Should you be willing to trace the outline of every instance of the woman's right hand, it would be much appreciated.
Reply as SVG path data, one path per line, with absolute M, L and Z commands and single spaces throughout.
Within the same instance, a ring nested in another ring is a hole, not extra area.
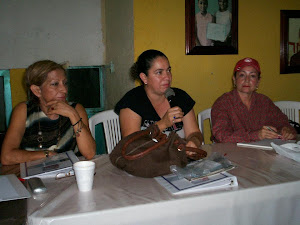
M 281 135 L 276 132 L 278 132 L 276 128 L 272 126 L 263 126 L 259 131 L 258 135 L 260 140 L 267 139 L 276 139 L 281 138 Z M 274 131 L 269 130 L 268 127 L 272 129 Z
M 175 123 L 181 122 L 183 118 L 184 114 L 181 109 L 181 108 L 177 106 L 172 108 L 171 108 L 167 110 L 167 111 L 160 121 L 157 124 L 159 127 L 161 131 L 167 128 L 168 127 L 170 127 Z

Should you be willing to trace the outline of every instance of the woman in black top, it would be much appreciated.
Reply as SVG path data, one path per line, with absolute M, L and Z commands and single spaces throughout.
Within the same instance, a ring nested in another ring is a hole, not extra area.
M 171 86 L 172 78 L 171 68 L 167 57 L 162 52 L 155 50 L 148 50 L 139 55 L 137 62 L 131 67 L 131 76 L 135 79 L 140 79 L 142 85 L 133 89 L 126 93 L 124 97 L 116 104 L 115 111 L 119 114 L 122 136 L 124 137 L 139 130 L 144 129 L 155 123 L 162 132 L 174 130 L 183 138 L 188 139 L 187 146 L 194 147 L 198 147 L 202 144 L 203 138 L 198 126 L 193 108 L 195 101 L 184 91 L 177 88 L 172 88 L 175 94 L 172 98 L 172 102 L 171 106 L 165 94 Z

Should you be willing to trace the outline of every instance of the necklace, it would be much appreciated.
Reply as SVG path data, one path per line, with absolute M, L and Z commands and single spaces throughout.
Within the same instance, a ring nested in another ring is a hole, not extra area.
M 38 107 L 38 128 L 39 128 L 38 132 L 38 136 L 37 140 L 39 144 L 38 143 L 38 148 L 41 149 L 43 148 L 42 141 L 43 143 L 43 138 L 40 123 L 40 107 Z M 57 143 L 59 142 L 61 138 L 61 131 L 60 133 L 61 125 L 61 117 L 59 114 L 59 125 L 57 137 Z M 57 144 L 55 145 L 50 147 L 52 147 L 55 151 L 58 147 Z

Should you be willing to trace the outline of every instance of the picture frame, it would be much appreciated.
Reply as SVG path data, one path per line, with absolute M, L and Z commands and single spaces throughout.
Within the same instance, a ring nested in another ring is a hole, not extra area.
M 280 74 L 296 73 L 300 73 L 300 10 L 281 10 L 280 13 Z
M 238 0 L 207 0 L 208 5 L 207 12 L 213 16 L 214 21 L 208 23 L 206 28 L 197 29 L 196 24 L 197 24 L 196 20 L 198 21 L 201 19 L 198 13 L 200 9 L 199 5 L 198 0 L 185 0 L 185 43 L 186 48 L 185 49 L 186 55 L 209 55 L 232 54 L 238 54 Z M 222 11 L 221 7 L 218 2 L 228 2 L 227 12 L 231 13 L 231 25 L 227 23 L 227 25 L 221 24 L 222 18 L 224 18 L 219 12 L 217 16 L 217 11 Z M 206 40 L 211 40 L 211 43 L 201 44 L 202 39 L 205 39 L 206 36 Z M 205 38 L 200 38 L 204 36 L 198 33 L 198 29 L 201 33 L 201 31 L 206 31 Z M 213 38 L 209 39 L 207 37 Z

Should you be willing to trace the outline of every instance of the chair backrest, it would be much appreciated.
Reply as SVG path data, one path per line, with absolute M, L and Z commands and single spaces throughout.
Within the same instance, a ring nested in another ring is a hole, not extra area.
M 211 127 L 211 108 L 207 108 L 209 109 L 204 110 L 199 113 L 198 114 L 198 122 L 199 128 L 203 135 L 204 138 L 204 120 L 209 119 L 210 125 L 210 129 Z
M 294 101 L 277 101 L 273 103 L 282 110 L 281 111 L 286 115 L 287 115 L 288 119 L 291 120 L 295 121 L 295 122 L 299 123 L 299 118 L 300 102 Z
M 119 116 L 112 110 L 108 110 L 106 111 L 100 112 L 92 116 L 89 120 L 89 126 L 93 137 L 95 138 L 95 129 L 96 125 L 102 123 L 103 125 L 106 144 L 107 150 L 108 155 L 118 143 L 121 139 L 121 134 L 119 120 Z

